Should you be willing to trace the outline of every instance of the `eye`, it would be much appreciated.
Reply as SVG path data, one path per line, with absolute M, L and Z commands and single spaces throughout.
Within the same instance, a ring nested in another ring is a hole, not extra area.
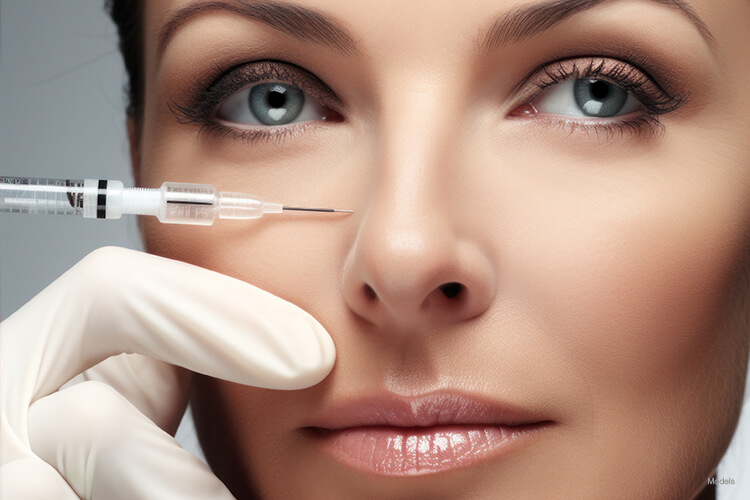
M 593 132 L 597 138 L 602 137 L 609 139 L 624 137 L 626 133 L 649 136 L 663 133 L 665 127 L 659 117 L 680 108 L 686 101 L 686 95 L 676 91 L 668 79 L 658 80 L 645 68 L 627 60 L 603 56 L 582 56 L 553 61 L 538 67 L 523 83 L 528 84 L 523 93 L 527 96 L 521 105 L 512 110 L 508 116 L 516 118 L 550 117 L 535 123 L 566 129 L 570 132 L 584 131 L 588 137 Z
M 534 108 L 536 112 L 569 116 L 605 118 L 609 117 L 626 115 L 644 108 L 640 100 L 619 86 L 603 79 L 579 78 L 572 78 L 566 81 L 554 85 L 541 93 L 529 103 Z
M 308 94 L 296 86 L 278 82 L 271 82 L 252 85 L 239 90 L 227 98 L 218 108 L 216 112 L 216 119 L 234 124 L 276 126 L 297 122 L 316 120 L 324 120 L 328 117 L 329 111 Z

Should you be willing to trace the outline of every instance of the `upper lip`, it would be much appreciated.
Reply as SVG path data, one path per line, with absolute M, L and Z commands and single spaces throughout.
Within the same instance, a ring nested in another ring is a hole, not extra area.
M 425 427 L 440 425 L 496 425 L 513 426 L 537 423 L 549 420 L 537 413 L 514 404 L 487 400 L 454 392 L 441 391 L 418 396 L 405 397 L 389 393 L 339 402 L 328 406 L 313 416 L 305 426 L 333 430 L 364 426 Z

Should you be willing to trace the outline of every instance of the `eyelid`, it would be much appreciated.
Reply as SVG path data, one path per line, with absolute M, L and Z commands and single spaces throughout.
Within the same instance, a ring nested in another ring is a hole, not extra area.
M 171 101 L 169 107 L 181 123 L 207 123 L 215 120 L 215 115 L 220 105 L 232 95 L 248 87 L 262 83 L 276 81 L 296 86 L 317 100 L 322 105 L 340 114 L 344 113 L 342 103 L 326 84 L 313 74 L 303 68 L 288 62 L 275 60 L 260 60 L 242 63 L 225 70 L 218 70 L 219 76 L 215 77 L 211 83 L 206 84 L 199 81 L 195 89 L 190 92 L 188 98 L 181 104 Z
M 600 56 L 581 56 L 562 59 L 549 62 L 535 69 L 530 76 L 516 86 L 515 94 L 530 81 L 533 88 L 524 92 L 523 103 L 534 99 L 548 88 L 573 78 L 595 78 L 605 80 L 617 85 L 637 97 L 649 113 L 660 114 L 670 112 L 683 104 L 686 98 L 675 92 L 671 91 L 669 87 L 661 84 L 645 70 L 630 62 L 612 57 Z
M 269 81 L 276 81 L 293 85 L 317 99 L 324 105 L 335 105 L 335 97 L 331 90 L 313 74 L 301 68 L 291 64 L 267 60 L 243 64 L 234 70 L 227 73 L 214 84 L 213 88 L 220 88 L 232 93 L 248 87 Z

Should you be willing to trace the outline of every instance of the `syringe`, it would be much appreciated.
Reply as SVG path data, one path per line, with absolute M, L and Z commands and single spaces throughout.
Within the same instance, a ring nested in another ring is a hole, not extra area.
M 155 215 L 161 222 L 200 225 L 212 225 L 216 219 L 256 219 L 267 213 L 281 213 L 288 210 L 326 212 L 354 212 L 350 210 L 319 208 L 288 207 L 278 203 L 265 202 L 260 198 L 243 193 L 227 192 L 218 192 L 213 185 L 186 183 L 164 182 L 160 188 L 125 188 L 121 181 L 92 179 L 56 179 L 1 176 L 0 181 L 0 213 L 9 213 L 64 215 L 81 215 L 85 218 L 118 219 L 124 214 Z

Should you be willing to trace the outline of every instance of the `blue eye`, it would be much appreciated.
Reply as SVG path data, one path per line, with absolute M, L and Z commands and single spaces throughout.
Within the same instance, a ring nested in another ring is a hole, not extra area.
M 564 82 L 553 86 L 539 95 L 532 103 L 537 112 L 561 115 L 602 118 L 625 115 L 643 108 L 641 102 L 635 97 L 617 85 L 601 79 L 586 79 L 572 78 Z
M 659 117 L 680 107 L 685 101 L 686 97 L 670 89 L 669 80 L 659 82 L 648 71 L 626 60 L 601 56 L 560 59 L 539 67 L 527 79 L 530 97 L 508 113 L 509 118 L 545 118 L 535 125 L 552 125 L 572 131 L 580 130 L 609 139 L 627 134 L 649 134 L 662 133 L 664 129 Z
M 275 126 L 284 125 L 295 122 L 326 119 L 326 109 L 313 98 L 296 86 L 278 82 L 252 85 L 244 88 L 233 94 L 220 105 L 216 114 L 217 119 L 235 124 Z

